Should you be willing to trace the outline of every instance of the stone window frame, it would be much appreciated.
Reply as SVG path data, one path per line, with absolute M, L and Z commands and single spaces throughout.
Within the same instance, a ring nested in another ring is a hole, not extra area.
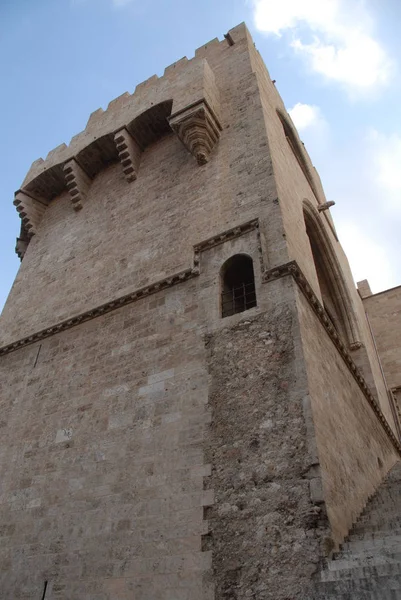
M 249 254 L 241 252 L 228 257 L 220 267 L 219 276 L 220 312 L 220 317 L 224 318 L 238 314 L 246 311 L 257 306 L 256 288 L 254 264 L 253 258 Z M 249 281 L 243 281 L 241 285 L 235 288 L 226 289 L 225 277 L 227 273 L 227 269 L 235 266 L 235 262 L 240 260 L 244 263 L 244 259 L 249 263 L 250 273 Z M 231 296 L 233 300 L 232 305 L 230 302 Z M 225 302 L 227 302 L 227 308 L 224 307 Z M 234 305 L 237 299 L 237 307 Z M 226 301 L 224 296 L 227 296 Z

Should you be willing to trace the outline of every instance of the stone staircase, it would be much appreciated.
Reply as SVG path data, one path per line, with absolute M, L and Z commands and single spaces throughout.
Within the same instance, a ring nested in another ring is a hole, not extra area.
M 314 600 L 401 600 L 401 463 L 396 464 L 366 506 L 340 550 L 325 566 L 321 573 L 321 580 L 318 585 L 318 593 Z

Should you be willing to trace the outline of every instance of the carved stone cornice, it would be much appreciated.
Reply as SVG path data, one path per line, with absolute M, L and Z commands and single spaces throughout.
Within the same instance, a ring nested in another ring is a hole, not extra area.
M 216 115 L 204 99 L 172 115 L 169 119 L 170 126 L 190 153 L 195 157 L 199 165 L 203 165 L 208 162 L 212 151 L 219 139 L 222 128 Z
M 63 169 L 66 181 L 66 185 L 71 197 L 74 210 L 79 211 L 82 207 L 82 203 L 85 199 L 89 190 L 92 181 L 91 179 L 79 164 L 75 158 L 73 158 L 64 165 Z
M 138 144 L 125 127 L 123 128 L 114 134 L 114 140 L 118 154 L 118 156 L 122 166 L 124 174 L 128 182 L 136 181 L 142 152 Z
M 19 190 L 15 192 L 14 203 L 22 221 L 22 224 L 27 234 L 28 240 L 36 233 L 45 211 L 47 207 L 47 203 L 44 201 L 30 195 L 25 191 Z
M 163 290 L 193 278 L 200 273 L 197 269 L 190 268 L 173 275 L 118 298 L 91 309 L 71 318 L 65 320 L 0 348 L 0 356 L 4 355 L 68 329 L 119 308 Z
M 258 218 L 247 222 L 225 231 L 195 245 L 194 250 L 193 267 L 187 269 L 111 301 L 89 310 L 74 317 L 65 320 L 52 326 L 0 348 L 0 356 L 18 349 L 85 322 L 153 294 L 198 276 L 200 272 L 200 253 L 217 245 L 236 238 L 254 229 L 258 230 L 259 224 Z
M 200 253 L 225 242 L 238 237 L 253 230 L 259 231 L 259 222 L 257 218 L 225 231 L 195 245 L 193 267 L 185 270 L 92 309 L 28 336 L 0 348 L 0 356 L 4 355 L 68 329 L 163 290 L 189 280 L 199 275 L 200 271 Z M 378 418 L 396 450 L 401 456 L 401 444 L 397 439 L 363 377 L 327 315 L 327 314 L 302 272 L 296 261 L 291 261 L 263 272 L 262 282 L 266 283 L 287 276 L 292 276 L 342 357 L 364 395 Z
M 323 307 L 305 277 L 296 261 L 294 260 L 269 270 L 264 273 L 263 278 L 264 283 L 286 276 L 292 276 L 314 312 L 325 329 L 347 366 L 380 422 L 396 450 L 401 456 L 401 444 L 394 434 L 392 430 L 360 371 L 352 359 L 345 345 L 342 341 Z
M 194 245 L 194 249 L 195 253 L 203 252 L 232 239 L 234 239 L 251 231 L 259 228 L 259 220 L 256 218 L 224 231 L 220 233 Z
M 259 249 L 261 254 L 259 227 L 259 219 L 256 218 L 224 231 L 220 233 L 194 245 L 194 264 L 195 268 L 198 268 L 200 264 L 200 254 L 214 247 L 239 237 L 251 231 L 256 230 L 258 235 Z

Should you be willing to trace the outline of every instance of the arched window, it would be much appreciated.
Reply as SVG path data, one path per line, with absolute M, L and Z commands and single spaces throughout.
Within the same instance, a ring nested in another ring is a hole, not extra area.
M 252 259 L 246 255 L 239 254 L 232 257 L 225 262 L 221 270 L 221 310 L 223 318 L 249 309 L 257 305 L 256 296 L 253 263 Z
M 336 257 L 323 226 L 316 212 L 309 203 L 304 203 L 304 216 L 306 231 L 308 236 L 313 258 L 324 308 L 333 325 L 343 340 L 350 346 L 358 340 L 358 329 L 349 293 Z

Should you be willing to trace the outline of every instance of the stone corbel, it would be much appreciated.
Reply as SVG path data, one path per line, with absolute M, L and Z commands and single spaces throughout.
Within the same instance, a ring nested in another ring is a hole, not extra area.
M 190 153 L 195 157 L 199 165 L 204 165 L 209 161 L 210 155 L 220 136 L 220 132 L 222 128 L 216 115 L 204 99 L 172 115 L 169 119 L 170 126 Z
M 22 260 L 25 254 L 26 250 L 28 246 L 28 241 L 21 238 L 17 238 L 16 241 L 16 245 L 15 250 L 20 260 Z
M 85 199 L 89 190 L 91 183 L 91 179 L 77 161 L 74 158 L 65 163 L 63 169 L 67 188 L 71 196 L 73 207 L 75 211 L 82 209 L 82 203 Z
M 47 203 L 32 196 L 22 190 L 18 190 L 15 194 L 14 203 L 22 221 L 23 226 L 28 238 L 29 238 L 36 234 L 44 213 L 47 207 Z
M 136 181 L 141 157 L 141 149 L 135 140 L 125 127 L 115 134 L 114 139 L 119 158 L 123 169 L 124 174 L 128 182 Z

